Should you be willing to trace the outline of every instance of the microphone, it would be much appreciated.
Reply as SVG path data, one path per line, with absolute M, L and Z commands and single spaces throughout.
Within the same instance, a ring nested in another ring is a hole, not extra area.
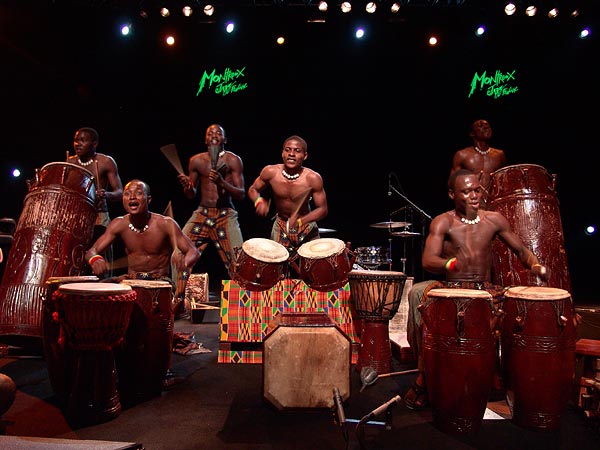
M 382 413 L 384 412 L 391 406 L 395 403 L 399 403 L 401 400 L 401 396 L 397 395 L 385 403 L 378 407 L 372 411 L 366 416 L 368 420 L 373 417 L 377 416 Z
M 391 178 L 392 177 L 392 173 L 390 172 L 388 175 L 388 190 L 387 195 L 390 196 L 392 195 L 391 186 L 392 181 Z
M 341 427 L 342 426 L 343 426 L 346 421 L 345 413 L 343 407 L 342 401 L 339 390 L 336 386 L 333 389 L 334 400 L 337 411 L 338 420 Z

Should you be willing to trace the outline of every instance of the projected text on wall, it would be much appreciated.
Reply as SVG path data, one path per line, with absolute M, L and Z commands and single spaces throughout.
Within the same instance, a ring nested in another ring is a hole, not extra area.
M 245 80 L 245 67 L 234 69 L 227 67 L 221 73 L 214 69 L 210 72 L 204 71 L 204 72 L 200 80 L 196 96 L 199 96 L 203 92 L 212 92 L 218 95 L 224 96 L 242 91 L 248 88 L 248 84 Z
M 469 98 L 474 94 L 479 92 L 484 94 L 489 97 L 496 99 L 510 95 L 518 92 L 518 86 L 516 86 L 516 70 L 505 72 L 498 70 L 496 70 L 493 76 L 488 76 L 487 71 L 484 71 L 481 75 L 476 72 L 472 79 L 470 87 Z

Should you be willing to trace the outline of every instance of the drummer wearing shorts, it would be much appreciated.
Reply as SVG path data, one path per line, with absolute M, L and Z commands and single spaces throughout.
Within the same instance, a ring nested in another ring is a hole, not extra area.
M 272 226 L 270 238 L 284 246 L 290 254 L 290 259 L 295 259 L 299 247 L 303 244 L 319 237 L 319 231 L 317 222 L 325 218 L 328 213 L 328 205 L 322 177 L 318 172 L 302 166 L 308 155 L 306 141 L 299 136 L 294 135 L 287 138 L 283 143 L 282 156 L 283 163 L 265 166 L 248 190 L 248 197 L 254 204 L 256 214 L 261 217 L 266 217 L 269 212 L 271 202 L 260 195 L 264 190 L 270 187 L 275 207 L 275 219 Z
M 501 306 L 497 303 L 503 294 L 504 288 L 491 284 L 492 254 L 492 242 L 497 236 L 516 254 L 523 265 L 542 280 L 547 280 L 549 275 L 547 268 L 543 266 L 532 252 L 511 229 L 508 220 L 498 212 L 481 209 L 480 204 L 483 193 L 479 175 L 467 169 L 459 169 L 450 175 L 448 183 L 448 195 L 454 201 L 455 209 L 438 215 L 431 222 L 422 257 L 423 268 L 431 273 L 444 275 L 445 281 L 425 281 L 414 284 L 408 295 L 409 311 L 407 326 L 407 339 L 417 358 L 417 368 L 421 370 L 412 386 L 404 396 L 405 405 L 414 410 L 429 406 L 423 365 L 421 316 L 418 308 L 428 290 L 437 287 L 472 289 L 482 289 L 488 291 L 496 301 L 496 313 L 501 314 Z

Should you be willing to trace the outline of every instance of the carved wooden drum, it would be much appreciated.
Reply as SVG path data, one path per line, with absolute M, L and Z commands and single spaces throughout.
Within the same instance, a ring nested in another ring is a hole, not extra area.
M 343 287 L 348 281 L 348 273 L 352 268 L 352 263 L 348 255 L 348 250 L 344 242 L 338 239 L 332 238 L 318 238 L 303 244 L 298 248 L 299 272 L 301 277 L 306 284 L 313 289 L 321 291 L 331 291 Z
M 244 242 L 233 266 L 233 278 L 242 288 L 253 291 L 262 291 L 271 289 L 276 283 L 286 278 L 287 274 L 289 253 L 285 247 L 274 240 L 261 238 L 252 238 Z

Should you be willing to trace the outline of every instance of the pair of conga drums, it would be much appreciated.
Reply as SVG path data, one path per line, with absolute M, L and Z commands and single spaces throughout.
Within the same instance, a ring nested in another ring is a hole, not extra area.
M 541 431 L 553 431 L 559 428 L 562 414 L 566 411 L 574 376 L 576 332 L 573 322 L 573 308 L 569 292 L 558 288 L 531 286 L 516 286 L 506 290 L 501 312 L 487 291 L 468 289 L 431 289 L 426 295 L 420 309 L 423 320 L 423 354 L 428 393 L 435 423 L 442 430 L 450 433 L 465 434 L 477 431 L 481 426 L 499 357 L 508 402 L 514 423 L 525 428 Z M 495 331 L 500 328 L 500 356 L 497 351 Z
M 263 291 L 271 289 L 276 283 L 289 277 L 289 269 L 290 265 L 298 272 L 301 278 L 310 288 L 321 291 L 331 291 L 343 287 L 348 281 L 347 274 L 351 269 L 353 263 L 348 255 L 348 249 L 342 240 L 331 238 L 319 238 L 302 244 L 298 250 L 298 257 L 296 261 L 290 261 L 288 250 L 282 245 L 273 240 L 260 238 L 253 238 L 244 242 L 241 249 L 236 256 L 233 273 L 234 279 L 242 288 L 253 291 Z

